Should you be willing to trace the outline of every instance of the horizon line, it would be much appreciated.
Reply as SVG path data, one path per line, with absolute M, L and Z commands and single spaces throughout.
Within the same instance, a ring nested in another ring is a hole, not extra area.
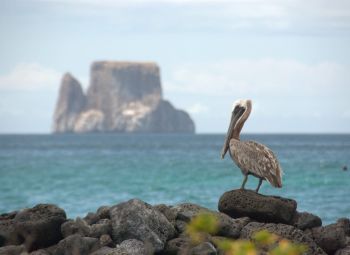
M 81 133 L 62 133 L 40 132 L 17 133 L 6 133 L 8 132 L 1 133 L 0 131 L 0 136 L 15 135 L 51 135 L 55 136 L 66 135 L 226 135 L 226 132 L 206 132 L 184 133 L 179 132 L 161 133 L 156 132 L 152 133 L 147 133 L 137 132 L 133 133 L 123 132 L 103 132 Z M 246 132 L 241 134 L 242 136 L 247 135 L 350 135 L 350 132 Z

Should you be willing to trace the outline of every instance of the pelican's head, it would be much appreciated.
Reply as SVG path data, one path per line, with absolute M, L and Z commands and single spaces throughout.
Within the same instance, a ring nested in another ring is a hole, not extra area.
M 238 99 L 240 100 L 236 100 L 233 104 L 232 109 L 232 114 L 236 108 L 246 109 L 251 108 L 252 103 L 251 100 L 247 99 Z
M 229 148 L 229 143 L 234 134 L 239 135 L 240 131 L 243 126 L 244 121 L 248 118 L 249 115 L 251 110 L 252 104 L 251 100 L 246 99 L 242 99 L 234 102 L 232 110 L 230 125 L 229 126 L 225 140 L 221 155 L 221 158 L 225 158 L 224 157 L 226 153 Z

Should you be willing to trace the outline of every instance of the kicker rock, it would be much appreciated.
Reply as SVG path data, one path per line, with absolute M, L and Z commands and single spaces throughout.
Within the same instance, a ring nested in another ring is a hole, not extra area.
M 193 133 L 195 128 L 194 124 L 189 115 L 185 112 L 174 108 L 170 102 L 162 99 L 162 92 L 159 67 L 154 63 L 122 62 L 110 62 L 105 61 L 92 63 L 91 72 L 90 83 L 84 103 L 79 109 L 72 114 L 68 111 L 63 112 L 66 125 L 58 125 L 56 116 L 55 114 L 54 132 L 74 132 L 78 133 L 95 132 L 144 132 L 142 133 L 176 132 Z M 76 101 L 73 95 L 70 97 L 66 95 L 69 91 L 65 91 L 65 95 L 62 99 L 69 98 Z M 56 111 L 57 112 L 61 103 L 62 96 L 60 95 Z M 62 83 L 62 92 L 65 83 Z M 69 113 L 67 117 L 64 113 Z
M 86 99 L 80 84 L 70 73 L 66 73 L 62 78 L 58 101 L 57 100 L 56 109 L 54 115 L 54 123 L 53 127 L 54 131 L 58 133 L 67 132 L 73 132 L 76 120 L 84 108 L 85 106 Z

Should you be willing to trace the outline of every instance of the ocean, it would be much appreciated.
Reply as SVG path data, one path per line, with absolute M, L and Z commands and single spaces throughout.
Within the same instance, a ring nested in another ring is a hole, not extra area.
M 228 155 L 223 161 L 219 158 L 225 135 L 162 135 L 90 134 L 88 135 L 0 135 L 0 213 L 7 212 L 33 206 L 39 203 L 54 203 L 64 209 L 70 218 L 81 217 L 103 205 L 113 205 L 132 198 L 139 198 L 151 204 L 163 203 L 172 205 L 184 202 L 196 203 L 212 209 L 216 209 L 220 195 L 231 189 L 239 188 L 243 179 L 241 172 Z M 324 224 L 335 222 L 339 217 L 350 217 L 350 170 L 342 171 L 343 166 L 350 166 L 350 135 L 279 135 L 243 135 L 241 140 L 254 140 L 265 144 L 275 152 L 284 171 L 282 190 L 273 188 L 267 182 L 263 183 L 260 193 L 281 196 L 294 199 L 298 202 L 298 211 L 308 211 L 321 217 Z M 246 188 L 255 189 L 258 183 L 257 179 L 250 175 Z

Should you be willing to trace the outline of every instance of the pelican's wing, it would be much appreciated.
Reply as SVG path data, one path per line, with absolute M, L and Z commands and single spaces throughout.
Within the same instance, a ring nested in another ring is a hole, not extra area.
M 245 141 L 240 143 L 240 148 L 236 148 L 236 153 L 240 155 L 236 158 L 238 165 L 243 166 L 247 170 L 253 174 L 258 176 L 263 177 L 268 181 L 275 187 L 281 187 L 282 185 L 281 176 L 282 178 L 282 170 L 276 157 L 270 149 L 264 145 L 253 141 Z

